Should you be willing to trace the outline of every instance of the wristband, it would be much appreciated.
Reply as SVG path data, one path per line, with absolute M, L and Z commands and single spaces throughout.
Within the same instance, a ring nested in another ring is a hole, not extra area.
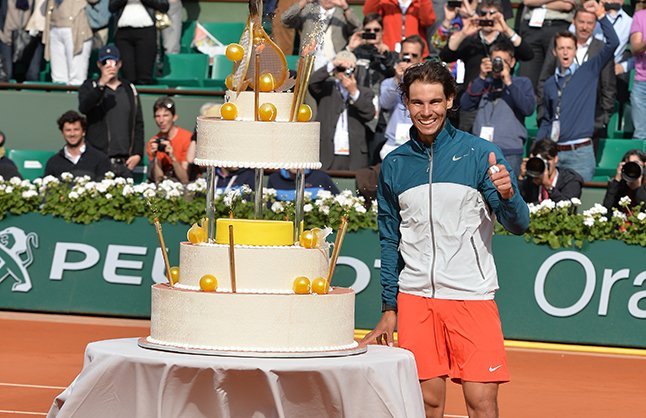
M 519 36 L 515 31 L 514 33 L 509 39 L 513 44 L 519 37 Z

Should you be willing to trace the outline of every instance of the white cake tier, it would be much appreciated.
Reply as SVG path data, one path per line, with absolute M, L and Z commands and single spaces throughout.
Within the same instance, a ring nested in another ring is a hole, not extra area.
M 354 310 L 355 294 L 351 289 L 335 288 L 327 295 L 293 295 L 205 292 L 171 288 L 166 284 L 152 285 L 151 326 L 150 342 L 184 348 L 231 351 L 282 352 L 333 351 L 353 348 L 357 346 L 354 340 Z
M 284 168 L 318 169 L 322 166 L 319 160 L 319 139 L 320 131 L 319 122 L 265 122 L 234 120 L 227 120 L 199 116 L 197 120 L 198 137 L 195 164 L 202 166 L 275 169 Z
M 247 91 L 237 94 L 232 91 L 227 91 L 225 97 L 225 102 L 229 102 L 235 104 L 238 110 L 237 120 L 255 121 L 255 116 L 254 108 L 255 94 L 253 91 Z M 270 103 L 276 107 L 277 111 L 276 121 L 281 122 L 286 122 L 290 120 L 291 112 L 291 108 L 293 97 L 293 93 L 275 93 L 277 92 L 265 93 L 261 92 L 259 95 L 259 104 Z
M 282 293 L 289 294 L 293 293 L 293 282 L 296 277 L 304 276 L 312 280 L 318 277 L 326 277 L 329 263 L 329 257 L 326 251 L 319 249 L 308 249 L 298 246 L 268 247 L 235 245 L 236 287 L 238 292 L 266 293 Z M 231 282 L 229 264 L 229 246 L 217 244 L 193 244 L 183 241 L 180 245 L 180 276 L 178 284 L 179 288 L 198 290 L 200 278 L 207 273 L 216 277 L 219 291 L 231 292 Z

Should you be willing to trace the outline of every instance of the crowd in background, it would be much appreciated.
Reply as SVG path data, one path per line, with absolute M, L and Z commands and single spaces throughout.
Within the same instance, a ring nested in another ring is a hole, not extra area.
M 362 23 L 345 0 L 278 0 L 265 2 L 265 26 L 286 54 L 297 53 L 313 27 L 324 24 L 323 42 L 319 44 L 307 99 L 315 109 L 315 117 L 321 124 L 321 160 L 324 170 L 355 170 L 360 188 L 370 198 L 381 161 L 394 149 L 409 140 L 410 120 L 398 89 L 404 70 L 427 59 L 442 60 L 451 70 L 459 86 L 450 120 L 453 125 L 497 144 L 520 183 L 526 201 L 559 200 L 580 196 L 583 183 L 591 181 L 595 171 L 599 138 L 605 138 L 612 113 L 631 107 L 636 151 L 627 153 L 609 184 L 609 193 L 630 193 L 635 204 L 645 199 L 643 142 L 646 138 L 646 13 L 641 0 L 624 10 L 622 0 L 585 1 L 567 0 L 524 0 L 514 14 L 510 0 L 365 0 Z M 178 0 L 0 0 L 0 79 L 37 80 L 43 58 L 50 61 L 52 81 L 79 85 L 79 112 L 66 112 L 58 122 L 66 144 L 47 167 L 48 175 L 70 170 L 99 177 L 106 163 L 117 175 L 129 177 L 147 154 L 150 181 L 171 177 L 185 183 L 200 173 L 193 164 L 196 134 L 175 125 L 177 114 L 172 98 L 160 98 L 152 109 L 159 133 L 145 142 L 141 104 L 135 85 L 152 84 L 159 53 L 179 53 L 182 1 Z M 243 170 L 218 169 L 218 180 L 224 189 L 254 178 Z M 87 79 L 91 50 L 97 50 L 98 79 Z M 526 117 L 536 117 L 538 130 L 532 145 L 526 127 Z M 627 176 L 623 167 L 640 166 L 640 175 Z M 273 181 L 291 181 L 294 173 L 282 172 Z M 308 172 L 308 177 L 327 185 L 328 179 Z M 631 71 L 635 80 L 629 92 Z M 98 150 L 105 160 L 89 150 Z

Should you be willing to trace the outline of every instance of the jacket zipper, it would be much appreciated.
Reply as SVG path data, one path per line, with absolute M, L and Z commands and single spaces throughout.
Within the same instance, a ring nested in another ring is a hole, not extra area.
M 476 246 L 473 237 L 473 235 L 470 239 L 471 244 L 475 255 L 477 265 L 481 276 L 484 282 L 485 279 L 486 281 L 480 262 L 479 255 L 477 251 Z
M 432 145 L 428 148 L 428 159 L 429 181 L 429 220 L 431 236 L 432 250 L 433 251 L 431 264 L 430 279 L 432 291 L 431 296 L 433 299 L 435 296 L 435 292 L 434 271 L 436 256 L 436 249 L 434 232 L 433 219 L 433 212 L 432 205 L 433 201 L 432 196 L 432 180 L 433 158 L 433 150 Z

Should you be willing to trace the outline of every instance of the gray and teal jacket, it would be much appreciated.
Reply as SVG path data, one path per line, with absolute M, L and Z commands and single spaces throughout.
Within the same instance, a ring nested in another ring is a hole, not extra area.
M 501 198 L 488 175 L 488 155 L 494 151 L 498 163 L 510 168 L 496 144 L 456 129 L 447 121 L 431 147 L 419 141 L 416 128 L 411 127 L 411 140 L 391 152 L 383 161 L 380 173 L 378 193 L 378 221 L 381 249 L 382 310 L 396 309 L 398 292 L 439 299 L 472 300 L 493 299 L 498 283 L 492 250 L 492 237 L 496 219 L 510 232 L 520 235 L 529 227 L 529 211 L 512 176 L 514 195 L 509 201 Z

